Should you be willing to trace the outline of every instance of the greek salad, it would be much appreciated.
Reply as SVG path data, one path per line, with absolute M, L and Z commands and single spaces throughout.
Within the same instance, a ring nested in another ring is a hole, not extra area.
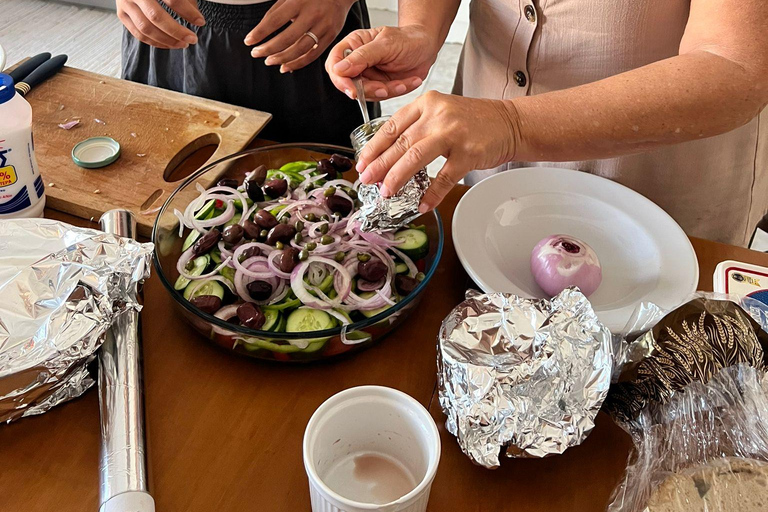
M 246 174 L 243 181 L 226 178 L 207 190 L 198 185 L 200 195 L 188 205 L 184 212 L 174 211 L 180 222 L 180 235 L 184 240 L 177 265 L 178 277 L 174 286 L 192 306 L 219 319 L 260 331 L 297 333 L 326 330 L 379 314 L 410 294 L 424 278 L 424 260 L 429 250 L 429 240 L 424 226 L 411 225 L 396 232 L 378 233 L 362 231 L 357 217 L 360 204 L 357 198 L 358 183 L 343 179 L 341 173 L 352 169 L 354 162 L 343 155 L 335 154 L 328 159 L 290 162 L 275 170 L 261 166 Z M 242 343 L 278 352 L 319 350 L 324 340 L 295 344 L 279 341 L 239 339 Z

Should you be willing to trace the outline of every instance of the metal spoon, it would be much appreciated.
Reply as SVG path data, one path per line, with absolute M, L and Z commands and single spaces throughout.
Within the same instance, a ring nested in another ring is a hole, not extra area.
M 369 114 L 367 108 L 365 96 L 364 89 L 361 76 L 352 79 L 355 86 L 357 94 L 357 100 L 364 120 L 364 124 L 370 124 L 370 119 Z M 344 52 L 344 58 L 348 57 L 353 51 L 352 49 L 346 49 Z

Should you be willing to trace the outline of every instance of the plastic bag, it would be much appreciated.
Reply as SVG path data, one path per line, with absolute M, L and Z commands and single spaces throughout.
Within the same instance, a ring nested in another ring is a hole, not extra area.
M 768 393 L 763 373 L 743 363 L 721 370 L 707 385 L 697 382 L 689 384 L 683 392 L 675 393 L 666 404 L 645 409 L 636 420 L 623 425 L 633 437 L 637 457 L 630 465 L 608 508 L 608 512 L 755 512 L 768 510 Z
M 636 329 L 629 329 L 623 353 L 625 364 L 618 373 L 620 382 L 612 386 L 604 408 L 633 438 L 635 453 L 609 507 L 608 512 L 731 512 L 768 511 L 768 386 L 764 382 L 764 371 L 768 364 L 768 335 L 738 304 L 747 305 L 737 298 L 721 299 L 710 295 L 700 295 L 658 319 L 661 312 L 648 308 L 634 320 Z

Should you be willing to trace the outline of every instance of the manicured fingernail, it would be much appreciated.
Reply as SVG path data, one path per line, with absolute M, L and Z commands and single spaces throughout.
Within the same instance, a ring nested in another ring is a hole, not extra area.
M 365 184 L 369 184 L 373 182 L 372 177 L 370 172 L 368 171 L 364 171 L 360 176 L 360 181 Z
M 184 41 L 190 44 L 195 44 L 197 41 L 197 37 L 193 35 L 188 35 L 184 37 Z
M 271 56 L 266 58 L 264 64 L 268 66 L 270 66 L 274 64 L 275 63 L 275 59 Z
M 391 194 L 388 188 L 385 184 L 382 184 L 380 187 L 380 192 L 381 196 L 386 198 L 390 197 Z
M 358 161 L 355 168 L 358 173 L 360 174 L 364 172 L 366 166 L 363 160 L 358 160 Z
M 290 71 L 290 69 L 289 69 L 283 65 L 281 65 L 280 69 L 280 73 L 282 74 L 289 73 Z
M 351 67 L 351 64 L 346 60 L 342 60 L 334 65 L 334 68 L 333 68 L 335 72 L 343 72 L 347 70 Z
M 417 77 L 412 82 L 413 86 L 416 87 L 420 86 L 423 82 L 422 79 Z
M 354 99 L 352 91 L 349 89 L 345 89 L 344 93 L 351 99 Z
M 426 203 L 422 202 L 419 206 L 418 209 L 420 213 L 427 213 L 430 209 L 430 208 Z
M 406 92 L 407 88 L 404 84 L 398 84 L 395 88 L 395 93 L 400 94 L 402 94 Z
M 262 52 L 262 48 L 260 47 L 254 47 L 251 51 L 251 55 L 254 57 L 261 57 Z
M 384 89 L 377 89 L 374 94 L 375 94 L 376 97 L 383 98 L 388 96 L 387 91 Z
M 197 18 L 193 23 L 198 26 L 202 26 L 206 23 L 205 22 L 204 18 L 200 17 L 202 18 Z

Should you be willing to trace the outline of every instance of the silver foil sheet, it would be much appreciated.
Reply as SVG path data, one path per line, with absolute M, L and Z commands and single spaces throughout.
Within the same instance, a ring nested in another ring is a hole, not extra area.
M 457 306 L 443 322 L 438 338 L 438 372 L 440 404 L 447 417 L 446 428 L 456 436 L 463 451 L 476 463 L 489 468 L 499 467 L 499 451 L 505 446 L 507 457 L 542 457 L 563 453 L 567 448 L 580 444 L 594 427 L 594 420 L 608 391 L 612 368 L 611 333 L 598 319 L 586 297 L 576 289 L 567 289 L 551 300 L 533 300 L 502 293 L 482 294 L 470 291 L 466 300 Z
M 74 227 L 61 222 L 43 219 L 19 219 L 0 222 L 0 350 L 0 421 L 8 422 L 23 416 L 42 413 L 60 403 L 80 395 L 94 383 L 87 369 L 113 320 L 121 312 L 141 309 L 136 294 L 136 284 L 148 277 L 152 246 L 93 230 Z
M 398 193 L 388 198 L 381 197 L 378 185 L 374 184 L 369 185 L 361 184 L 358 190 L 358 197 L 362 204 L 356 217 L 361 221 L 361 230 L 366 231 L 387 231 L 397 229 L 406 225 L 421 215 L 418 209 L 420 202 L 430 183 L 429 177 L 425 169 L 421 169 L 415 176 L 410 179 Z

